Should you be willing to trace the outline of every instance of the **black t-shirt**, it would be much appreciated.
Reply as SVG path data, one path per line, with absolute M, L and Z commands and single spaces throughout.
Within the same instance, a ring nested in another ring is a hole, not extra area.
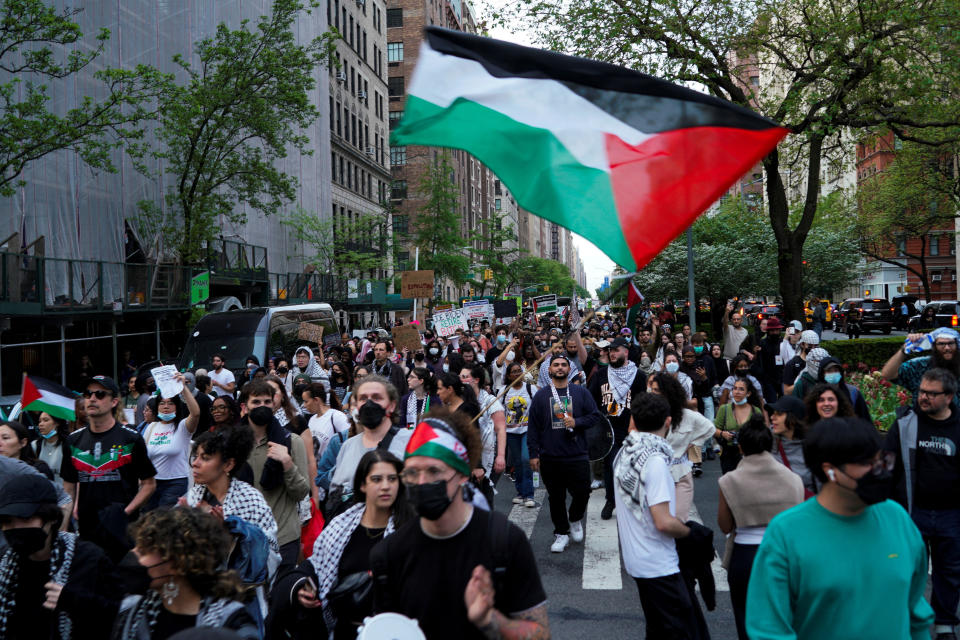
M 367 528 L 361 524 L 355 529 L 343 551 L 338 569 L 338 579 L 342 580 L 347 576 L 357 572 L 368 571 L 370 567 L 370 553 L 374 546 L 383 539 L 384 528 Z M 358 624 L 354 624 L 351 620 L 338 618 L 333 640 L 354 640 L 357 636 Z
M 78 484 L 78 510 L 80 531 L 89 533 L 99 522 L 98 514 L 103 508 L 113 504 L 127 505 L 139 491 L 139 481 L 156 476 L 156 471 L 148 456 L 144 440 L 136 431 L 116 423 L 106 432 L 94 433 L 88 427 L 69 435 L 70 455 L 64 457 L 60 475 L 65 482 Z
M 51 632 L 54 628 L 55 613 L 42 607 L 46 599 L 46 590 L 44 586 L 50 579 L 50 560 L 36 561 L 21 558 L 15 593 L 15 607 L 11 610 L 6 639 L 11 640 L 32 640 L 51 637 Z
M 916 476 L 914 506 L 923 509 L 956 509 L 957 498 L 960 494 L 960 459 L 957 448 L 960 443 L 960 416 L 954 406 L 950 417 L 942 421 L 933 420 L 922 413 L 918 413 L 917 445 L 915 466 Z
M 792 359 L 785 364 L 783 368 L 782 379 L 782 383 L 785 385 L 791 386 L 795 384 L 796 379 L 806 367 L 806 361 L 802 359 L 799 355 L 795 355 Z
M 194 628 L 196 625 L 197 615 L 176 614 L 169 611 L 161 605 L 154 628 L 151 635 L 153 640 L 164 640 L 181 631 Z
M 639 393 L 646 391 L 646 375 L 638 368 L 635 377 L 627 395 L 622 404 L 616 402 L 609 379 L 610 366 L 600 368 L 597 373 L 590 381 L 589 390 L 601 412 L 607 416 L 613 428 L 615 438 L 619 443 L 626 437 L 629 426 L 632 399 Z
M 385 586 L 375 579 L 375 611 L 393 611 L 417 619 L 428 640 L 481 639 L 485 636 L 469 621 L 464 600 L 464 592 L 475 567 L 481 564 L 493 573 L 495 562 L 490 543 L 491 533 L 489 512 L 475 508 L 470 521 L 462 531 L 450 538 L 440 540 L 429 537 L 422 531 L 419 518 L 409 522 L 375 548 L 372 557 L 385 553 L 387 578 Z M 526 611 L 544 603 L 546 599 L 530 544 L 521 530 L 511 523 L 506 536 L 507 561 L 506 571 L 495 596 L 495 607 L 506 616 Z M 378 573 L 377 563 L 373 561 L 374 574 Z M 502 518 L 496 521 L 502 526 Z

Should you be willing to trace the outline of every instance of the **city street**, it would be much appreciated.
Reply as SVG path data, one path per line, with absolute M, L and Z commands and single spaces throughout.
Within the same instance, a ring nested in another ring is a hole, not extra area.
M 549 547 L 553 540 L 553 529 L 543 487 L 536 491 L 537 508 L 527 508 L 509 504 L 515 493 L 508 479 L 502 477 L 497 486 L 496 509 L 509 513 L 510 519 L 527 533 L 530 539 L 547 596 L 552 636 L 555 640 L 581 640 L 585 638 L 644 638 L 643 614 L 634 581 L 623 569 L 617 534 L 616 517 L 605 522 L 598 515 L 604 503 L 603 489 L 593 490 L 587 512 L 584 543 L 572 544 L 561 554 L 550 553 Z M 716 531 L 714 541 L 718 556 L 722 555 L 724 539 L 716 524 L 718 494 L 719 460 L 703 462 L 704 475 L 695 480 L 695 505 L 702 522 Z M 718 558 L 714 563 L 714 574 L 717 590 L 717 609 L 708 613 L 701 602 L 713 640 L 736 640 L 736 635 L 725 575 Z

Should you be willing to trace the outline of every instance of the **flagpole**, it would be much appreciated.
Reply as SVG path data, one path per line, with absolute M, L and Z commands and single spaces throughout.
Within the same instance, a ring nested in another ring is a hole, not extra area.
M 567 337 L 562 337 L 552 345 L 531 365 L 521 375 L 521 379 L 539 367 L 547 356 L 551 354 L 558 345 L 562 345 L 565 341 Z M 507 384 L 501 390 L 471 421 L 471 424 L 475 423 L 485 412 L 504 396 L 511 385 Z M 605 300 L 601 300 L 597 307 L 602 307 L 608 303 L 627 286 L 631 279 L 625 278 L 622 284 L 609 295 Z M 596 313 L 596 309 L 590 309 L 581 321 L 580 326 L 585 326 L 593 317 Z
M 695 299 L 694 282 L 693 238 L 692 237 L 692 226 L 687 229 L 686 235 L 687 247 L 688 293 L 688 300 L 690 308 L 689 317 L 689 322 L 691 329 L 691 333 L 696 333 L 696 314 L 698 306 Z

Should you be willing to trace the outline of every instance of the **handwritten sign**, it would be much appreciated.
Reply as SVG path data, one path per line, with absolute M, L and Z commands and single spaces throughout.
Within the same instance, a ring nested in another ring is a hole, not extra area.
M 421 271 L 403 271 L 401 275 L 401 294 L 403 298 L 432 298 L 434 294 L 434 270 L 423 270 Z
M 465 316 L 462 309 L 447 311 L 433 314 L 434 328 L 437 334 L 442 337 L 447 337 L 456 333 L 457 329 L 461 329 L 465 331 L 470 330 Z
M 320 344 L 323 338 L 323 326 L 308 322 L 302 322 L 299 324 L 298 337 L 313 344 Z
M 178 371 L 175 365 L 167 365 L 159 367 L 150 370 L 151 375 L 154 379 L 155 383 L 163 398 L 172 398 L 178 395 L 183 391 L 184 387 L 182 383 L 176 379 Z
M 416 325 L 410 324 L 392 328 L 392 333 L 395 349 L 398 352 L 406 348 L 412 353 L 422 349 L 420 334 Z

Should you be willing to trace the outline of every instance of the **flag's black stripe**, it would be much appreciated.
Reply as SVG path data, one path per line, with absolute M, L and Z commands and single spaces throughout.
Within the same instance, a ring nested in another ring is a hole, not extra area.
M 643 132 L 652 133 L 701 126 L 713 126 L 760 130 L 779 125 L 750 110 L 713 96 L 701 93 L 651 76 L 610 64 L 522 46 L 494 39 L 431 26 L 426 28 L 428 44 L 437 52 L 477 61 L 494 77 L 507 78 L 551 79 L 562 83 L 574 92 L 614 117 Z

